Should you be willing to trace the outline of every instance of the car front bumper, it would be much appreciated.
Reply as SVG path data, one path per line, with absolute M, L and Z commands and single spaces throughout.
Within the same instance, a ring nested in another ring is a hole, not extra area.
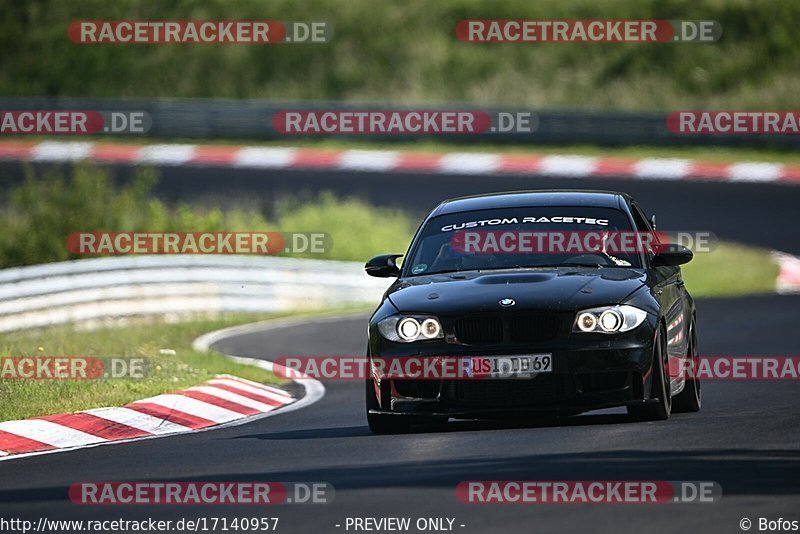
M 393 343 L 371 337 L 370 351 L 373 370 L 386 368 L 385 363 L 377 360 L 409 357 L 424 358 L 550 354 L 553 359 L 553 371 L 525 378 L 407 379 L 388 378 L 375 371 L 373 377 L 379 408 L 374 413 L 475 418 L 509 416 L 525 414 L 574 414 L 595 409 L 643 403 L 651 367 L 655 324 L 645 323 L 629 333 L 613 335 L 575 333 L 545 346 L 511 346 L 471 347 L 441 342 L 406 344 Z

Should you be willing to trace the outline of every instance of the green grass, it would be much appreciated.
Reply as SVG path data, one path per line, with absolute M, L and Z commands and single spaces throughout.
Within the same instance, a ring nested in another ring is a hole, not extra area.
M 537 1 L 452 0 L 447 2 L 372 0 L 271 0 L 184 0 L 173 2 L 141 0 L 63 2 L 58 0 L 27 2 L 2 0 L 3 21 L 0 25 L 0 96 L 215 97 L 361 102 L 428 103 L 462 102 L 604 109 L 673 109 L 716 108 L 793 109 L 800 86 L 796 70 L 800 57 L 800 32 L 795 31 L 800 15 L 800 2 L 765 0 L 547 0 Z M 189 19 L 226 20 L 268 19 L 330 22 L 334 33 L 331 43 L 312 45 L 75 45 L 66 38 L 69 22 L 84 19 L 125 20 Z M 716 20 L 723 26 L 723 38 L 715 44 L 559 43 L 499 44 L 462 43 L 455 38 L 455 24 L 467 18 L 490 19 L 657 19 Z
M 681 267 L 688 291 L 695 297 L 727 297 L 774 292 L 779 267 L 772 259 L 768 250 L 731 243 L 723 242 L 711 253 L 697 253 L 691 262 Z
M 81 356 L 141 358 L 145 360 L 147 371 L 144 378 L 81 380 L 0 380 L 0 421 L 13 420 L 48 414 L 62 413 L 107 406 L 118 406 L 136 400 L 196 385 L 219 374 L 229 374 L 264 383 L 281 383 L 275 375 L 259 368 L 235 363 L 212 350 L 206 353 L 194 351 L 191 346 L 193 339 L 207 332 L 244 323 L 291 315 L 287 314 L 233 314 L 217 319 L 203 319 L 174 324 L 153 320 L 138 321 L 123 327 L 109 327 L 91 331 L 82 331 L 70 325 L 4 334 L 0 346 L 0 357 L 17 356 Z M 160 355 L 161 348 L 177 351 L 175 355 Z M 352 307 L 333 311 L 359 311 L 366 308 Z

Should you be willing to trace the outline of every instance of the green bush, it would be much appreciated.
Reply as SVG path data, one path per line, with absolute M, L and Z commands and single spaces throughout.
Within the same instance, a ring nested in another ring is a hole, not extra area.
M 25 182 L 10 191 L 0 207 L 0 225 L 5 229 L 0 235 L 0 268 L 67 260 L 79 257 L 67 251 L 67 237 L 73 232 L 189 232 L 246 231 L 325 232 L 331 236 L 334 246 L 324 254 L 304 254 L 299 256 L 329 259 L 362 261 L 375 254 L 405 250 L 415 227 L 412 218 L 402 211 L 375 207 L 356 199 L 340 199 L 329 193 L 302 200 L 294 198 L 280 199 L 274 207 L 275 215 L 270 221 L 256 208 L 237 207 L 229 209 L 211 208 L 183 203 L 170 205 L 154 197 L 152 189 L 157 177 L 152 170 L 140 170 L 131 182 L 122 186 L 115 186 L 106 170 L 85 166 L 74 167 L 68 179 L 52 170 L 39 175 L 27 169 Z
M 306 255 L 320 258 L 364 261 L 370 257 L 382 253 L 401 253 L 405 252 L 416 228 L 417 221 L 401 210 L 377 208 L 357 199 L 338 199 L 331 193 L 323 193 L 311 202 L 287 201 L 277 208 L 278 226 L 282 231 L 310 232 L 323 231 L 332 236 L 333 246 L 330 252 L 322 255 Z

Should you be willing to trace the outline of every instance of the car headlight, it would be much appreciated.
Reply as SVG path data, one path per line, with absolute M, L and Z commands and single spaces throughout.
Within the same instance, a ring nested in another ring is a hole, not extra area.
M 379 331 L 383 337 L 390 341 L 408 343 L 420 340 L 430 340 L 444 337 L 443 330 L 437 318 L 428 316 L 408 316 L 394 315 L 381 320 L 377 325 Z
M 647 312 L 629 305 L 621 305 L 617 306 L 609 306 L 590 309 L 578 312 L 573 327 L 572 331 L 587 333 L 591 332 L 608 334 L 629 331 L 639 326 L 647 316 Z

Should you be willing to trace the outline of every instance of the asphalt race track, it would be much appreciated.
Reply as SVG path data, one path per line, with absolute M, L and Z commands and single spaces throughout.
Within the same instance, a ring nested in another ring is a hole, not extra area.
M 366 427 L 362 382 L 327 382 L 325 398 L 310 407 L 231 428 L 0 462 L 0 517 L 70 519 L 241 517 L 280 517 L 279 533 L 343 533 L 346 517 L 455 517 L 455 532 L 533 533 L 538 532 L 741 532 L 738 521 L 747 516 L 758 531 L 758 518 L 800 520 L 800 420 L 797 381 L 720 381 L 703 383 L 703 410 L 698 414 L 679 414 L 662 423 L 633 423 L 619 410 L 608 410 L 567 419 L 535 421 L 522 425 L 475 422 L 450 423 L 446 429 L 426 429 L 404 436 L 372 436 Z M 265 196 L 279 193 L 283 181 L 294 181 L 294 187 L 327 188 L 343 193 L 359 193 L 377 202 L 426 208 L 440 198 L 492 190 L 565 187 L 618 189 L 630 192 L 669 229 L 711 230 L 723 237 L 797 253 L 800 247 L 793 218 L 800 201 L 800 188 L 780 185 L 504 177 L 469 176 L 437 177 L 365 174 L 238 171 L 226 183 L 233 186 L 248 181 Z M 136 506 L 83 506 L 70 503 L 66 489 L 77 481 L 326 481 L 336 486 L 333 504 L 264 507 Z M 456 499 L 455 486 L 463 480 L 626 480 L 717 481 L 724 496 L 715 504 L 605 505 L 466 505 Z M 698 301 L 698 334 L 701 354 L 712 356 L 798 356 L 800 296 L 766 296 Z M 270 359 L 283 355 L 361 355 L 365 351 L 365 315 L 247 334 L 222 340 L 213 348 L 230 354 Z M 179 197 L 199 193 L 216 170 L 170 169 L 168 196 Z M 9 166 L 0 167 L 7 178 Z
M 403 436 L 372 436 L 367 429 L 363 409 L 363 383 L 340 381 L 326 383 L 327 393 L 320 402 L 300 410 L 227 429 L 28 458 L 0 463 L 0 517 L 76 519 L 156 517 L 162 519 L 207 516 L 279 516 L 281 533 L 344 532 L 345 517 L 454 517 L 459 532 L 643 532 L 736 532 L 742 517 L 796 518 L 799 512 L 800 434 L 796 382 L 725 381 L 704 383 L 704 407 L 699 414 L 673 416 L 668 422 L 632 423 L 617 409 L 556 421 L 542 421 L 520 426 L 477 422 L 450 423 L 446 430 L 429 429 Z M 67 501 L 67 489 L 73 482 L 105 480 L 200 481 L 327 481 L 337 488 L 332 504 L 304 505 L 286 504 L 273 507 L 202 508 L 197 506 L 80 506 Z M 469 505 L 458 502 L 454 489 L 460 480 L 593 480 L 671 480 L 716 481 L 724 488 L 721 502 L 711 504 L 607 505 Z M 797 341 L 796 319 L 800 314 L 800 297 L 766 296 L 732 300 L 709 300 L 698 302 L 700 348 L 706 355 L 792 355 Z M 265 332 L 251 333 L 220 341 L 215 348 L 232 354 L 270 359 L 287 354 L 362 354 L 366 316 L 312 323 Z

